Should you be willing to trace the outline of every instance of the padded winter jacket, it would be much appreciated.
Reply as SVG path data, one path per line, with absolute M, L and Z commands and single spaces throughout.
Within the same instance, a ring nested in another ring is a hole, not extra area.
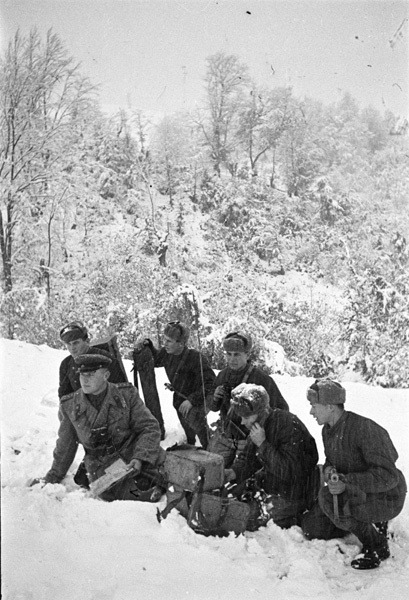
M 116 384 L 109 383 L 106 395 L 99 410 L 94 407 L 81 389 L 61 399 L 59 411 L 60 424 L 52 466 L 45 479 L 50 483 L 58 483 L 64 478 L 75 457 L 79 442 L 83 445 L 85 452 L 84 461 L 90 480 L 93 481 L 104 474 L 105 468 L 121 457 L 126 463 L 133 459 L 138 459 L 149 465 L 155 465 L 160 453 L 160 429 L 157 421 L 143 403 L 135 387 L 128 383 Z M 101 438 L 101 428 L 107 428 Z
M 345 410 L 340 419 L 332 426 L 324 425 L 322 433 L 326 459 L 324 466 L 334 466 L 339 474 L 343 474 L 347 486 L 346 490 L 352 514 L 356 513 L 357 519 L 366 513 L 371 521 L 389 520 L 398 514 L 402 508 L 406 492 L 406 485 L 403 474 L 395 465 L 398 455 L 387 431 L 379 425 L 370 419 Z
M 158 350 L 151 345 L 151 349 L 155 362 L 155 367 L 164 367 L 168 378 L 175 391 L 173 398 L 173 406 L 177 409 L 186 399 L 182 396 L 175 392 L 185 395 L 193 406 L 204 406 L 205 400 L 212 390 L 215 378 L 215 373 L 210 367 L 207 359 L 196 350 L 185 347 L 182 353 L 178 355 L 168 354 L 164 348 Z
M 318 453 L 315 441 L 305 426 L 298 417 L 291 413 L 280 409 L 274 409 L 260 419 L 259 423 L 265 429 L 266 439 L 258 448 L 248 436 L 245 448 L 239 455 L 232 466 L 238 482 L 244 481 L 261 469 L 260 475 L 262 487 L 267 493 L 281 496 L 287 500 L 299 504 L 299 509 L 303 510 L 311 506 L 316 496 L 319 485 Z
M 230 400 L 226 398 L 222 401 L 215 399 L 213 395 L 215 390 L 218 386 L 226 384 L 232 389 L 236 387 L 242 382 L 255 384 L 263 386 L 266 390 L 270 399 L 270 407 L 273 409 L 278 408 L 287 411 L 289 410 L 288 404 L 283 397 L 275 381 L 266 373 L 257 367 L 248 363 L 242 370 L 234 370 L 228 367 L 221 370 L 215 379 L 209 405 L 210 411 L 220 411 L 220 415 L 223 420 L 226 416 L 230 408 Z M 250 371 L 247 378 L 245 375 L 250 367 Z

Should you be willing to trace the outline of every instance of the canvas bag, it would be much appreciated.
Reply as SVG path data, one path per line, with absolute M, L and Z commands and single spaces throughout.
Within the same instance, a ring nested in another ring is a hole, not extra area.
M 227 493 L 221 483 L 218 463 L 212 463 L 212 455 L 191 447 L 184 447 L 186 454 L 179 446 L 174 449 L 179 451 L 172 455 L 167 474 L 168 476 L 167 505 L 163 511 L 157 511 L 157 517 L 159 522 L 166 517 L 175 507 L 186 519 L 189 526 L 198 533 L 205 535 L 227 536 L 229 532 L 233 532 L 237 535 L 245 531 L 250 515 L 251 510 L 249 505 L 232 497 L 227 497 Z M 193 462 L 197 451 L 198 468 L 196 482 L 192 486 L 192 477 L 183 472 L 183 468 L 187 466 L 186 459 Z M 217 481 L 218 489 L 210 490 L 209 486 L 209 481 Z M 180 460 L 181 469 L 175 468 L 175 461 Z M 204 462 L 205 454 L 209 455 Z

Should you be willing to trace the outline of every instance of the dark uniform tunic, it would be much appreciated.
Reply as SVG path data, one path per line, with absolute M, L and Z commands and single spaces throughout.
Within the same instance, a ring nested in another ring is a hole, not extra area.
M 164 348 L 160 350 L 150 347 L 155 361 L 155 367 L 164 367 L 168 378 L 175 391 L 173 397 L 173 405 L 177 412 L 179 420 L 186 434 L 188 443 L 194 444 L 196 434 L 203 447 L 207 448 L 208 436 L 205 408 L 206 398 L 212 391 L 215 378 L 215 374 L 210 367 L 206 358 L 194 349 L 184 348 L 182 353 L 178 355 L 168 354 Z M 186 418 L 182 416 L 178 409 L 187 398 L 193 406 Z
M 406 492 L 406 484 L 404 476 L 395 465 L 398 455 L 387 431 L 369 418 L 345 410 L 339 420 L 332 426 L 324 425 L 322 433 L 326 459 L 324 467 L 331 466 L 340 474 L 346 485 L 345 491 L 337 496 L 337 512 L 334 508 L 334 497 L 329 491 L 327 486 L 321 488 L 318 499 L 312 510 L 304 515 L 302 526 L 304 533 L 310 538 L 329 539 L 335 537 L 342 537 L 346 531 L 354 533 L 364 545 L 370 545 L 373 537 L 372 523 L 386 522 L 398 515 L 403 508 Z
M 278 524 L 292 525 L 297 523 L 297 517 L 305 510 L 311 507 L 316 497 L 319 485 L 318 454 L 315 441 L 305 426 L 298 417 L 284 410 L 270 410 L 267 416 L 263 416 L 259 422 L 265 431 L 266 439 L 258 448 L 249 437 L 244 448 L 239 454 L 231 467 L 235 472 L 238 483 L 244 480 L 258 472 L 258 481 L 260 485 L 272 498 L 271 518 Z
M 249 363 L 242 369 L 236 371 L 226 366 L 216 377 L 211 395 L 208 400 L 208 408 L 212 411 L 220 411 L 220 420 L 214 433 L 210 440 L 208 450 L 224 457 L 226 468 L 230 467 L 237 453 L 244 445 L 248 432 L 241 424 L 241 419 L 230 411 L 230 393 L 226 393 L 224 399 L 216 399 L 213 393 L 218 386 L 226 385 L 230 391 L 242 383 L 250 383 L 263 386 L 269 395 L 271 409 L 278 408 L 285 411 L 290 410 L 287 403 L 274 380 L 267 373 Z
M 388 521 L 398 515 L 403 506 L 406 492 L 406 486 L 404 476 L 395 464 L 398 458 L 398 454 L 386 430 L 370 419 L 349 411 L 345 411 L 334 426 L 324 425 L 322 433 L 326 459 L 324 467 L 330 465 L 336 468 L 337 472 L 343 474 L 347 488 L 346 493 L 349 498 L 347 508 L 351 515 L 359 521 L 370 522 Z M 333 513 L 333 498 L 329 493 L 322 496 L 326 506 L 326 512 Z

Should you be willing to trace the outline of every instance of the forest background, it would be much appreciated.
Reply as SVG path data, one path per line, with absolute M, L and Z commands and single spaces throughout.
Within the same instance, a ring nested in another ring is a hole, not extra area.
M 51 30 L 43 37 L 34 28 L 29 35 L 16 32 L 0 62 L 0 246 L 2 259 L 1 336 L 59 348 L 58 330 L 67 320 L 82 318 L 94 337 L 116 333 L 125 357 L 139 337 L 148 336 L 160 344 L 164 322 L 180 318 L 192 327 L 191 344 L 206 353 L 215 369 L 224 366 L 221 340 L 225 332 L 237 326 L 251 332 L 255 340 L 253 359 L 271 371 L 312 376 L 357 377 L 385 388 L 409 386 L 409 282 L 407 241 L 409 220 L 409 157 L 407 120 L 386 110 L 383 114 L 369 106 L 362 107 L 348 92 L 337 102 L 327 105 L 312 98 L 297 98 L 290 87 L 260 87 L 255 83 L 247 66 L 235 55 L 219 52 L 207 57 L 202 99 L 194 110 L 153 119 L 141 111 L 123 110 L 108 118 L 100 108 L 97 86 L 81 74 L 81 68 L 66 50 L 62 39 Z

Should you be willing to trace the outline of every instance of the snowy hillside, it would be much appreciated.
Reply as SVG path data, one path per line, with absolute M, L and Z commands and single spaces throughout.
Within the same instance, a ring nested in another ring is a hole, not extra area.
M 367 572 L 355 571 L 348 565 L 359 549 L 353 536 L 344 541 L 305 541 L 298 527 L 284 532 L 272 523 L 258 532 L 220 539 L 200 537 L 187 527 L 185 520 L 174 511 L 160 525 L 156 518 L 156 505 L 133 502 L 106 503 L 89 497 L 72 482 L 72 475 L 81 458 L 81 451 L 63 484 L 49 485 L 42 489 L 26 487 L 32 477 L 44 475 L 50 466 L 58 426 L 57 409 L 58 365 L 66 353 L 43 346 L 36 346 L 16 341 L 0 340 L 1 359 L 2 435 L 2 590 L 4 600 L 214 600 L 268 599 L 281 600 L 387 600 L 403 600 L 409 597 L 409 501 L 390 527 L 394 537 L 390 544 L 393 558 L 382 563 L 378 570 Z M 388 430 L 400 456 L 398 464 L 409 481 L 409 399 L 407 390 L 374 388 L 361 384 L 347 382 L 347 408 L 374 419 Z M 312 380 L 300 377 L 277 376 L 276 380 L 292 411 L 302 419 L 317 440 L 322 461 L 321 430 L 310 415 L 304 392 Z M 171 394 L 164 389 L 164 373 L 158 371 L 158 384 L 168 436 L 162 444 L 166 447 L 182 439 L 182 432 L 171 404 Z M 163 509 L 164 499 L 157 505 Z

